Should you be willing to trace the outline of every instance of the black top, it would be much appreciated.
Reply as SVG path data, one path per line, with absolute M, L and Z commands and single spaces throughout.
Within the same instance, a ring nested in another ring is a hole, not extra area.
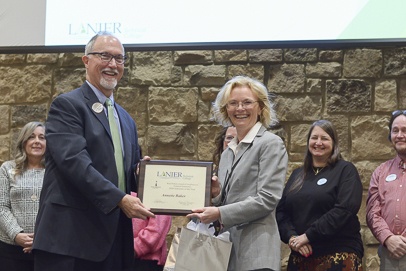
M 361 257 L 363 256 L 363 246 L 360 233 L 360 224 L 357 215 L 361 204 L 363 187 L 357 170 L 353 164 L 344 160 L 340 160 L 333 166 L 329 166 L 322 169 L 317 175 L 312 171 L 307 172 L 302 188 L 294 192 L 288 192 L 291 185 L 301 171 L 303 171 L 303 167 L 294 170 L 287 183 L 277 209 L 276 215 L 281 238 L 283 242 L 288 243 L 291 236 L 306 233 L 312 247 L 314 256 L 320 256 L 337 252 L 351 252 L 355 253 Z

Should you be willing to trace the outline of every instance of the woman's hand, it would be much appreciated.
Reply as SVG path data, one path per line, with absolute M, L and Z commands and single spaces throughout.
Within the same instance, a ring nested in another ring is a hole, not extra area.
M 139 170 L 140 163 L 138 163 L 136 167 L 135 174 L 138 175 L 139 175 L 139 172 L 140 168 Z M 152 159 L 148 156 L 144 156 L 142 160 L 141 158 L 141 161 L 146 160 L 144 161 L 149 161 Z
M 305 244 L 307 245 L 302 245 L 298 250 L 298 251 L 301 255 L 305 257 L 310 257 L 308 256 L 312 255 L 312 248 L 310 244 Z
M 31 251 L 33 243 L 34 234 L 32 233 L 18 233 L 15 238 L 15 243 L 20 246 L 23 247 L 23 251 L 26 253 L 32 252 Z
M 217 176 L 213 176 L 211 180 L 211 197 L 214 198 L 218 196 L 220 194 L 221 190 L 221 186 Z
M 208 224 L 215 221 L 220 219 L 220 212 L 218 207 L 205 207 L 203 208 L 197 209 L 193 209 L 191 214 L 189 214 L 185 217 L 192 218 L 198 218 L 202 223 L 207 224 Z
M 23 252 L 26 253 L 31 253 L 32 249 L 32 246 L 28 247 L 23 248 Z
M 299 236 L 292 236 L 289 241 L 289 247 L 293 250 L 300 253 L 302 255 L 306 257 L 312 255 L 312 248 L 306 235 L 307 234 L 303 234 Z

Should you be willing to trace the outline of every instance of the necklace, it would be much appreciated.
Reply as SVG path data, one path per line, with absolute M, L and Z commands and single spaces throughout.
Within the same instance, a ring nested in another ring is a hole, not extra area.
M 324 167 L 319 168 L 321 167 L 312 167 L 314 174 L 316 175 L 321 172 L 324 168 Z

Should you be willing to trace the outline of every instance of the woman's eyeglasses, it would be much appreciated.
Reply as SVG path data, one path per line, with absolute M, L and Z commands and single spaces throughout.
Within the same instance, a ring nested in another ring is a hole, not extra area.
M 234 100 L 227 102 L 226 106 L 227 108 L 228 109 L 236 109 L 241 105 L 243 109 L 249 109 L 253 107 L 258 101 L 247 100 L 240 102 Z

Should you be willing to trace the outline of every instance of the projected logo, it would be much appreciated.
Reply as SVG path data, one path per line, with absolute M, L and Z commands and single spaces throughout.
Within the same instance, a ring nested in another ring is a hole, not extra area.
M 81 35 L 86 35 L 84 36 L 93 35 L 99 32 L 103 32 L 105 31 L 109 32 L 113 34 L 120 34 L 122 33 L 121 28 L 121 23 L 119 22 L 99 22 L 95 23 L 69 23 L 68 28 L 68 34 L 72 36 Z

